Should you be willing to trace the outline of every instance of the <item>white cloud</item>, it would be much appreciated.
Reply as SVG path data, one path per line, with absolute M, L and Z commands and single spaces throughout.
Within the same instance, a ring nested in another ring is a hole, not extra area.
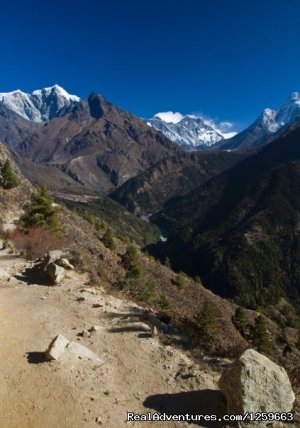
M 175 124 L 181 121 L 184 117 L 181 113 L 177 112 L 167 111 L 169 112 L 163 112 L 155 114 L 155 116 L 168 123 L 173 123 Z
M 237 134 L 237 132 L 233 130 L 234 127 L 234 123 L 227 121 L 223 121 L 219 122 L 218 120 L 214 119 L 200 113 L 196 116 L 201 117 L 205 124 L 206 124 L 214 129 L 219 133 L 226 139 L 227 139 L 231 138 Z

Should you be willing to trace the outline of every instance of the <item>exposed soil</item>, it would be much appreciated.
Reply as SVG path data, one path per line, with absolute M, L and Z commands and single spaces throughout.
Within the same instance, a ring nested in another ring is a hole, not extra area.
M 224 401 L 217 387 L 218 373 L 208 370 L 201 370 L 180 350 L 161 344 L 157 336 L 153 337 L 139 307 L 133 303 L 122 301 L 106 294 L 103 290 L 91 288 L 85 275 L 70 271 L 61 286 L 49 287 L 38 285 L 21 274 L 30 264 L 7 250 L 1 250 L 0 255 L 0 268 L 13 275 L 9 281 L 0 280 L 0 342 L 0 428 L 77 428 L 103 426 L 109 428 L 132 426 L 178 427 L 189 426 L 221 427 L 220 422 L 195 424 L 183 422 L 126 422 L 127 411 L 144 414 L 150 412 L 165 412 L 169 414 L 211 414 L 224 412 Z M 104 362 L 98 363 L 65 355 L 60 360 L 49 362 L 44 360 L 44 352 L 56 334 L 62 334 L 71 341 L 77 341 L 95 352 Z M 101 327 L 89 337 L 83 337 L 79 334 L 95 325 Z M 83 287 L 91 289 L 82 292 Z

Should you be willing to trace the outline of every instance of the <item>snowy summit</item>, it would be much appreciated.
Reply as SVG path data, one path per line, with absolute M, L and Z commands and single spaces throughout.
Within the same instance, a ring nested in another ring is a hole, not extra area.
M 64 114 L 69 108 L 74 106 L 74 104 L 79 102 L 80 98 L 74 95 L 71 95 L 58 85 L 54 85 L 54 86 L 34 91 L 30 94 L 17 90 L 6 93 L 0 93 L 0 101 L 5 107 L 23 117 L 24 119 L 35 122 L 45 122 L 54 117 Z
M 180 145 L 188 148 L 199 149 L 204 149 L 213 145 L 227 138 L 233 137 L 236 133 L 224 133 L 214 127 L 211 122 L 205 120 L 200 117 L 193 115 L 182 115 L 182 113 L 169 111 L 155 114 L 153 118 L 147 120 L 147 124 L 160 131 L 171 140 Z

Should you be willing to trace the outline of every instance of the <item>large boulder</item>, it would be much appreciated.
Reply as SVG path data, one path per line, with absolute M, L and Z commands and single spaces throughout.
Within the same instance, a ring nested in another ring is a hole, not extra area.
M 63 279 L 65 275 L 65 269 L 74 269 L 74 267 L 69 261 L 66 257 L 66 255 L 63 251 L 59 250 L 52 250 L 54 251 L 49 251 L 43 259 L 39 263 L 36 267 L 42 280 L 51 285 L 59 285 Z
M 280 367 L 265 356 L 252 349 L 247 349 L 235 362 L 232 366 L 223 372 L 219 382 L 219 385 L 227 400 L 227 410 L 229 414 L 244 414 L 247 412 L 291 412 L 295 398 L 288 376 L 284 368 Z M 254 427 L 254 424 L 249 425 Z

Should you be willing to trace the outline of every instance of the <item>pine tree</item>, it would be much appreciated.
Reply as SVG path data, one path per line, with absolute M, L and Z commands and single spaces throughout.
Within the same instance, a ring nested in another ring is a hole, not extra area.
M 271 353 L 271 348 L 270 343 L 264 318 L 260 315 L 255 319 L 255 323 L 254 328 L 252 334 L 252 340 L 258 351 L 266 355 L 270 355 Z
M 1 185 L 6 189 L 11 189 L 19 185 L 19 181 L 11 166 L 11 163 L 9 159 L 7 159 L 4 164 L 1 170 Z
M 201 313 L 197 316 L 197 320 L 201 336 L 199 341 L 204 345 L 210 345 L 218 337 L 219 333 L 219 326 L 216 313 L 214 308 L 209 302 L 205 302 Z
M 57 214 L 57 209 L 53 205 L 53 201 L 51 196 L 45 187 L 41 187 L 35 192 L 31 196 L 30 202 L 24 206 L 24 213 L 21 218 L 20 223 L 26 228 L 30 228 L 38 226 L 43 228 L 50 229 L 56 231 L 60 231 L 60 226 Z
M 238 307 L 236 310 L 233 318 L 233 322 L 235 326 L 242 335 L 245 336 L 248 334 L 249 325 L 247 321 L 245 311 L 242 307 Z

